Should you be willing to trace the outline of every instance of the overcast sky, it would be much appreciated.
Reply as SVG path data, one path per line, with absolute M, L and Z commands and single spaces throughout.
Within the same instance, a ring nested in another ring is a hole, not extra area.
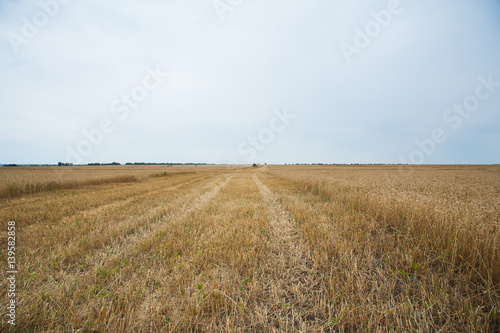
M 0 163 L 113 162 L 307 163 L 500 163 L 500 2 L 488 0 L 353 1 L 349 0 L 90 0 L 46 0 L 40 1 L 0 0 Z

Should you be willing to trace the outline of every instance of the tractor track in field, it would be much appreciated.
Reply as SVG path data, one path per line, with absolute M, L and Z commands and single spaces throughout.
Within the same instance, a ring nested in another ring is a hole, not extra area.
M 167 193 L 188 185 L 202 178 L 207 178 L 207 176 L 202 176 L 194 179 L 190 179 L 171 186 L 167 186 L 166 188 L 149 191 L 134 195 L 127 199 L 123 199 L 113 203 L 107 204 L 88 210 L 82 211 L 77 214 L 60 220 L 58 223 L 67 224 L 69 229 L 72 223 L 74 224 L 75 220 L 83 218 L 87 219 L 93 217 L 98 218 L 118 209 L 122 209 L 141 196 L 150 196 L 159 193 Z M 35 240 L 38 248 L 32 249 L 35 252 L 31 253 L 27 252 L 26 255 L 34 255 L 40 251 L 37 249 L 41 247 L 48 252 L 56 250 L 60 252 L 62 248 L 66 253 L 68 249 L 75 246 L 75 241 L 74 237 L 68 239 L 59 243 L 56 248 L 44 243 L 45 237 L 41 237 L 41 240 Z M 41 225 L 37 223 L 22 229 L 20 236 L 21 239 L 27 235 L 35 233 L 36 234 L 43 235 L 48 232 L 46 225 Z M 92 237 L 92 236 L 102 232 L 101 228 L 95 228 L 97 229 L 82 234 L 78 234 L 79 238 L 86 237 Z M 134 219 L 131 217 L 122 219 L 120 222 L 113 224 L 117 227 L 128 224 Z M 162 203 L 156 207 L 155 213 L 156 212 L 163 207 Z
M 314 263 L 312 253 L 302 237 L 300 231 L 296 225 L 293 217 L 280 203 L 277 198 L 267 186 L 261 181 L 257 175 L 253 173 L 252 178 L 258 187 L 261 195 L 268 208 L 270 215 L 270 253 L 267 265 L 271 280 L 268 286 L 268 292 L 275 299 L 281 299 L 286 304 L 290 304 L 290 309 L 286 316 L 299 328 L 303 318 L 309 315 L 304 309 L 312 307 L 310 301 L 321 282 L 321 278 L 314 274 Z
M 33 289 L 46 290 L 55 289 L 59 285 L 68 286 L 78 284 L 90 276 L 95 275 L 98 270 L 113 262 L 132 250 L 146 240 L 152 237 L 161 230 L 168 223 L 175 223 L 175 221 L 181 221 L 187 217 L 192 212 L 200 209 L 210 201 L 229 181 L 234 175 L 227 175 L 217 177 L 203 186 L 202 188 L 196 187 L 186 195 L 177 198 L 175 203 L 169 203 L 173 207 L 179 205 L 180 207 L 172 210 L 165 215 L 161 219 L 154 221 L 149 221 L 148 227 L 140 229 L 139 231 L 117 240 L 116 239 L 109 245 L 101 248 L 85 258 L 86 265 L 85 269 L 79 270 L 63 270 L 44 283 L 29 288 L 32 293 Z M 159 206 L 151 209 L 145 216 L 152 217 L 163 207 Z M 147 302 L 145 299 L 143 308 L 147 309 Z M 85 307 L 85 304 L 79 304 L 75 307 Z M 79 309 L 84 313 L 85 309 Z M 182 207 L 183 203 L 187 207 Z M 57 299 L 52 301 L 57 303 Z M 81 262 L 77 262 L 74 266 Z
M 198 200 L 191 208 L 184 211 L 181 214 L 176 220 L 181 221 L 194 211 L 201 209 L 204 206 L 213 198 L 214 198 L 221 189 L 226 186 L 229 181 L 235 176 L 230 174 L 230 176 L 226 176 L 225 180 L 221 184 L 216 186 L 212 188 L 212 190 L 206 193 L 202 196 L 198 198 Z M 149 311 L 152 306 L 152 300 L 156 300 L 158 292 L 154 292 L 156 293 L 149 294 L 140 306 L 141 310 L 138 316 L 138 322 L 145 322 L 147 319 Z
M 86 256 L 86 264 L 92 266 L 101 264 L 109 259 L 111 260 L 121 253 L 124 249 L 128 248 L 137 242 L 148 237 L 158 231 L 161 227 L 163 223 L 167 223 L 174 218 L 179 213 L 179 209 L 174 207 L 178 207 L 183 203 L 193 203 L 194 206 L 198 203 L 197 198 L 201 189 L 210 188 L 217 185 L 219 179 L 215 179 L 203 185 L 199 188 L 195 188 L 185 195 L 176 198 L 174 201 L 167 204 L 173 209 L 162 216 L 156 216 L 165 207 L 163 203 L 149 209 L 148 212 L 140 216 L 140 219 L 144 220 L 143 224 L 136 227 L 134 223 L 139 217 L 130 217 L 121 221 L 120 223 L 114 225 L 114 227 L 126 226 L 129 225 L 134 228 L 128 228 L 129 232 L 124 234 L 121 237 L 113 238 L 111 242 L 104 245 L 95 251 L 92 256 Z M 171 191 L 176 189 L 183 185 L 194 182 L 193 180 L 167 188 L 166 191 Z M 181 209 L 187 213 L 195 208 L 191 208 L 186 210 Z M 110 252 L 114 256 L 109 256 Z M 130 232 L 133 229 L 134 233 Z M 80 265 L 80 262 L 75 263 Z M 90 236 L 96 232 L 93 232 Z M 64 246 L 67 248 L 70 246 Z
M 117 247 L 120 247 L 123 242 L 128 238 L 132 237 L 133 233 L 124 233 L 118 238 L 113 239 L 110 243 L 107 243 L 91 252 L 95 256 L 86 257 L 85 261 L 93 262 L 92 257 L 98 257 L 102 259 L 96 259 L 95 261 L 99 262 Z M 110 209 L 111 206 L 120 208 L 125 206 L 138 197 L 134 195 L 134 197 L 92 209 L 90 214 L 98 216 L 102 214 L 103 210 Z M 150 191 L 146 194 L 151 194 L 165 192 L 169 192 L 194 182 L 200 178 L 187 180 L 165 189 Z M 72 239 L 58 248 L 55 254 L 63 254 L 69 251 L 72 247 L 78 246 L 78 243 Z M 163 203 L 151 208 L 144 216 L 148 220 L 164 207 Z M 114 224 L 115 227 L 126 226 L 127 224 L 132 225 L 137 218 L 131 217 L 122 219 L 119 223 Z M 170 203 L 170 205 L 176 205 L 187 198 L 192 198 L 196 196 L 196 191 L 191 191 L 191 192 L 182 197 L 178 197 L 175 201 Z M 102 230 L 96 230 L 82 236 L 90 237 L 98 232 L 102 232 Z M 73 266 L 85 263 L 81 260 L 75 260 Z M 138 226 L 137 229 L 143 229 L 142 233 L 147 229 Z M 35 232 L 31 230 L 23 230 L 23 233 L 28 232 Z M 211 182 L 210 182 L 204 186 L 210 186 Z M 148 221 L 154 223 L 159 221 Z M 169 218 L 166 215 L 164 219 Z
M 129 204 L 135 200 L 140 196 L 145 196 L 150 195 L 161 192 L 174 190 L 180 187 L 191 183 L 202 178 L 206 178 L 209 176 L 204 175 L 191 179 L 189 179 L 168 187 L 167 189 L 163 188 L 152 190 L 145 190 L 141 192 L 131 194 L 130 197 L 122 199 L 117 199 L 110 203 L 103 204 L 89 209 L 85 209 L 77 212 L 75 215 L 62 217 L 58 222 L 59 223 L 76 218 L 85 216 L 100 215 L 107 210 L 111 210 L 115 208 L 121 208 Z M 39 227 L 39 220 L 23 228 L 24 231 L 34 232 L 33 229 Z
M 154 224 L 164 218 L 160 211 L 165 208 L 163 202 L 153 207 L 145 214 L 139 217 L 134 217 L 130 216 L 122 219 L 118 222 L 112 223 L 115 230 L 114 234 L 110 235 L 110 239 L 102 244 L 92 245 L 91 249 L 84 252 L 86 260 L 80 260 L 76 259 L 80 242 L 82 238 L 91 239 L 96 236 L 107 231 L 106 225 L 102 223 L 92 230 L 84 234 L 78 234 L 78 240 L 74 237 L 69 238 L 66 242 L 60 243 L 55 246 L 49 246 L 36 241 L 38 247 L 29 248 L 25 249 L 25 256 L 32 256 L 40 253 L 41 248 L 50 258 L 61 256 L 63 262 L 72 262 L 72 266 L 69 270 L 74 270 L 77 265 L 87 265 L 95 253 L 114 253 L 113 249 L 137 233 L 143 232 L 147 227 L 140 223 L 137 219 L 145 220 L 149 226 Z M 91 212 L 82 212 L 78 217 L 87 216 L 98 218 L 105 211 L 110 210 L 121 209 L 134 200 L 136 201 L 138 194 L 130 198 L 92 209 Z M 197 181 L 201 178 L 208 178 L 208 176 L 193 178 L 168 187 L 161 189 L 139 194 L 151 196 L 155 194 L 168 193 Z M 169 202 L 166 206 L 176 205 L 186 198 L 192 198 L 197 194 L 193 191 L 185 196 L 176 198 L 174 202 Z M 22 236 L 31 234 L 35 232 L 42 234 L 48 230 L 39 230 L 35 229 L 22 229 Z M 107 257 L 101 254 L 99 258 Z M 50 264 L 51 260 L 46 263 Z
M 148 238 L 162 230 L 164 223 L 171 223 L 172 220 L 182 220 L 192 212 L 198 210 L 206 204 L 212 198 L 216 195 L 218 191 L 228 183 L 232 176 L 230 176 L 222 180 L 218 178 L 205 186 L 211 189 L 201 195 L 198 194 L 199 189 L 196 189 L 187 195 L 177 200 L 176 203 L 185 202 L 189 202 L 192 207 L 173 210 L 169 215 L 165 216 L 154 224 L 155 228 L 154 229 L 150 228 L 149 231 L 145 231 L 140 233 L 134 234 L 131 239 L 124 243 L 121 250 L 116 252 L 113 256 L 109 257 L 105 252 L 105 257 L 102 262 L 107 261 L 111 261 L 118 258 L 123 252 L 125 252 L 140 241 Z M 159 208 L 157 207 L 152 210 L 148 215 L 154 215 L 154 212 Z
M 274 237 L 272 237 L 273 241 L 278 245 L 273 250 L 273 254 L 280 256 L 288 256 L 291 258 L 299 259 L 302 263 L 304 267 L 308 267 L 311 263 L 308 253 L 307 247 L 295 225 L 294 219 L 288 211 L 282 207 L 278 200 L 269 188 L 265 184 L 261 182 L 257 175 L 253 174 L 253 179 L 257 185 L 262 196 L 267 205 L 272 216 L 271 223 L 271 232 Z
M 134 193 L 127 198 L 114 200 L 113 202 L 82 210 L 71 216 L 65 216 L 56 222 L 58 224 L 66 224 L 68 229 L 79 219 L 97 218 L 113 211 L 122 209 L 140 197 L 151 196 L 158 193 L 173 191 L 183 186 L 188 185 L 201 179 L 207 178 L 210 176 L 204 175 L 192 179 L 188 179 L 164 188 L 156 188 L 152 190 L 146 190 Z M 35 241 L 37 247 L 33 249 L 25 248 L 25 255 L 30 256 L 39 253 L 40 248 L 49 253 L 57 248 L 55 247 L 67 249 L 75 238 L 71 236 L 56 245 L 51 246 L 50 235 L 51 223 L 48 224 L 49 228 L 47 228 L 47 223 L 42 223 L 38 221 L 22 228 L 18 236 L 21 241 L 32 241 L 29 235 L 36 234 L 42 236 Z M 99 232 L 99 230 L 95 231 L 90 230 L 88 233 L 78 234 L 79 237 L 86 236 Z M 118 223 L 121 224 L 126 223 L 128 219 L 125 219 Z
M 125 227 L 124 232 L 120 237 L 112 238 L 111 242 L 103 245 L 99 251 L 99 253 L 104 254 L 104 258 L 99 259 L 99 261 L 103 261 L 107 255 L 107 253 L 114 252 L 114 246 L 126 242 L 129 238 L 133 238 L 133 236 L 142 234 L 149 228 L 171 217 L 170 215 L 164 216 L 160 213 L 166 206 L 163 202 L 158 205 L 149 209 L 147 212 L 139 217 L 129 217 L 119 222 L 114 224 L 114 227 L 120 228 L 121 227 Z M 170 192 L 192 183 L 200 178 L 189 180 L 162 190 L 148 192 L 147 195 Z M 180 197 L 178 197 L 173 201 L 166 204 L 175 207 L 184 201 L 188 201 L 198 194 L 194 191 Z M 87 235 L 90 239 L 94 235 L 96 235 L 102 231 L 100 230 L 96 230 Z M 138 218 L 145 221 L 148 225 L 137 225 Z M 201 187 L 209 186 L 213 183 L 210 182 Z M 171 213 L 175 213 L 174 209 Z

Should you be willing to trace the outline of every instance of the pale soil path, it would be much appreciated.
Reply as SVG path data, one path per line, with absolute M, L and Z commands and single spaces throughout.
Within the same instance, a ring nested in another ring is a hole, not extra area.
M 272 216 L 271 230 L 273 243 L 273 254 L 283 260 L 292 261 L 288 263 L 298 266 L 310 272 L 311 260 L 310 252 L 300 235 L 293 218 L 289 212 L 282 207 L 278 200 L 267 186 L 261 182 L 257 175 L 253 173 L 253 179 L 257 185 L 262 196 L 267 205 Z
M 283 303 L 289 306 L 291 311 L 285 314 L 287 318 L 281 319 L 280 329 L 292 330 L 297 329 L 308 329 L 312 323 L 317 327 L 320 323 L 315 321 L 315 305 L 312 300 L 318 298 L 316 294 L 320 292 L 320 285 L 323 281 L 317 274 L 314 269 L 312 253 L 302 238 L 299 230 L 291 214 L 281 205 L 276 197 L 268 187 L 261 181 L 257 175 L 253 174 L 253 180 L 257 185 L 262 196 L 268 207 L 271 216 L 270 229 L 270 247 L 271 251 L 267 266 L 272 268 L 271 277 L 275 284 L 270 290 L 275 298 L 281 299 Z

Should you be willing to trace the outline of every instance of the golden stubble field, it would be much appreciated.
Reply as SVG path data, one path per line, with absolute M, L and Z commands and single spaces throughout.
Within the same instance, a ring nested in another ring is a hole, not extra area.
M 0 168 L 1 263 L 1 331 L 28 332 L 143 332 L 160 331 L 183 332 L 386 332 L 499 332 L 500 323 L 500 166 L 426 166 L 405 168 L 386 166 L 264 166 L 259 168 L 203 166 L 166 167 L 162 166 L 106 166 L 102 167 L 72 167 Z M 17 300 L 16 327 L 7 324 L 7 221 L 16 221 Z

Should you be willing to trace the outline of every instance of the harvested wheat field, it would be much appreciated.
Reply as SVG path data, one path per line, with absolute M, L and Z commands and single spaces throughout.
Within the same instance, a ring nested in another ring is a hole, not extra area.
M 50 167 L 1 169 L 0 213 L 3 236 L 7 235 L 8 221 L 15 221 L 16 293 L 16 326 L 8 324 L 7 237 L 1 237 L 1 331 L 28 332 L 424 332 L 499 332 L 500 322 L 500 166 L 263 166 L 258 168 L 202 166 L 166 167 L 105 166 L 95 170 L 90 167 L 62 167 L 64 174 Z

